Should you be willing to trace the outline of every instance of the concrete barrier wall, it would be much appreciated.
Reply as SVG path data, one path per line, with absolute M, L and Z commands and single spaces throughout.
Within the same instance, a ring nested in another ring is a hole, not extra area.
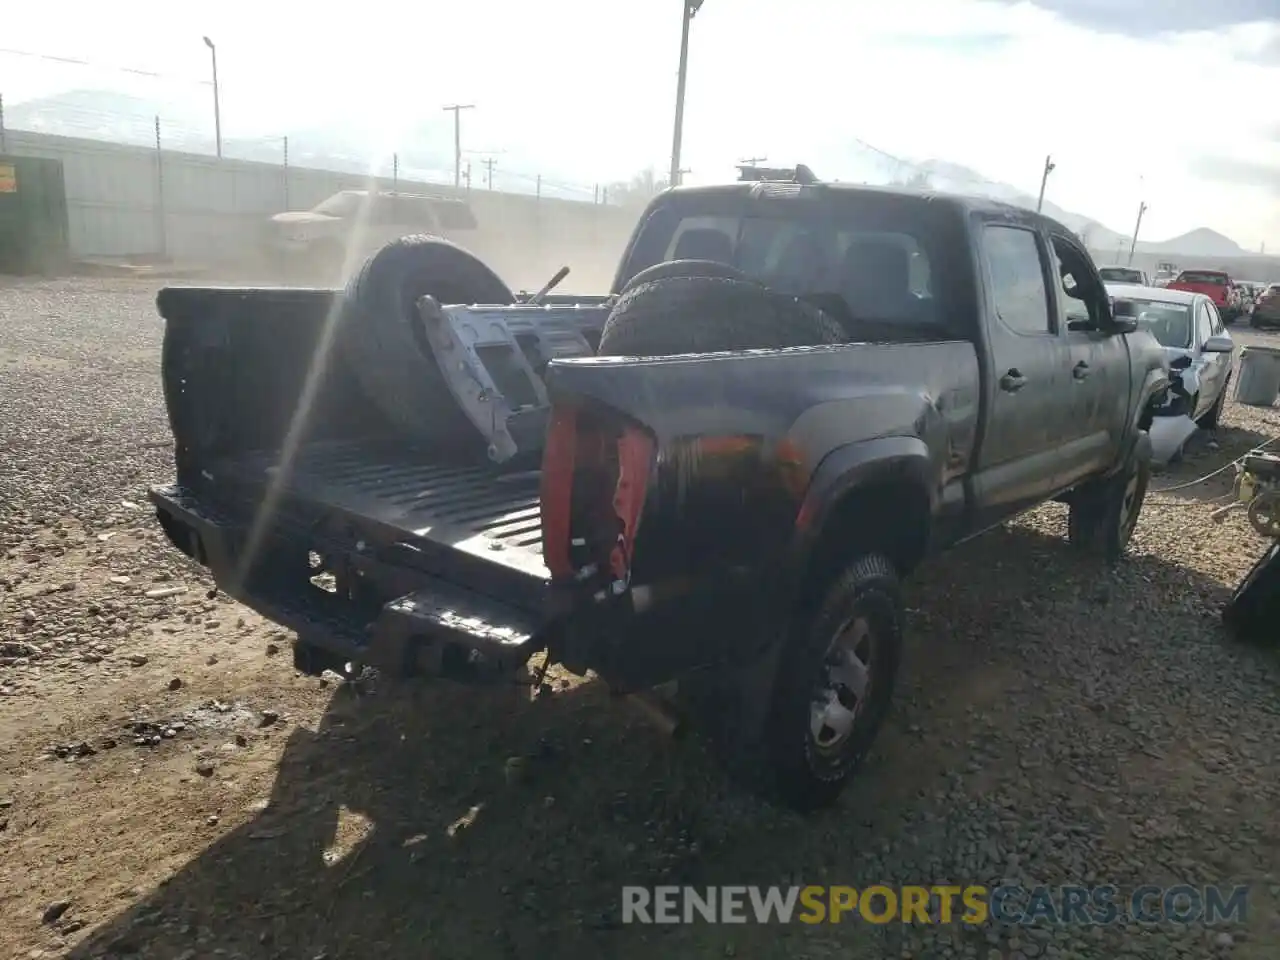
M 166 256 L 180 263 L 244 265 L 250 268 L 260 251 L 268 216 L 286 209 L 306 209 L 341 189 L 368 187 L 368 178 L 345 173 L 142 148 L 103 141 L 66 138 L 21 131 L 6 131 L 6 151 L 19 155 L 57 158 L 63 162 L 69 213 L 72 254 L 78 257 Z M 613 206 L 482 190 L 458 191 L 451 186 L 400 180 L 396 186 L 403 191 L 468 197 L 480 228 L 451 238 L 482 256 L 513 288 L 537 288 L 566 262 L 574 270 L 563 289 L 590 293 L 605 288 L 635 221 L 636 212 Z M 1152 272 L 1157 261 L 1170 258 L 1184 268 L 1227 268 L 1236 278 L 1280 281 L 1280 260 L 1271 257 L 1213 258 L 1139 252 L 1133 263 Z M 1117 251 L 1094 250 L 1098 263 L 1116 262 Z M 380 189 L 392 189 L 391 180 L 381 179 Z
M 339 172 L 155 150 L 128 145 L 6 130 L 6 152 L 62 160 L 66 188 L 72 253 L 77 257 L 164 257 L 183 264 L 250 265 L 259 257 L 268 217 L 285 209 L 307 209 L 338 190 L 370 186 L 367 178 Z M 574 270 L 564 288 L 590 293 L 607 284 L 635 220 L 635 212 L 613 206 L 482 190 L 456 191 L 452 186 L 400 180 L 395 186 L 402 191 L 468 198 L 480 227 L 453 238 L 487 260 L 513 287 L 536 288 L 567 262 Z M 381 179 L 380 189 L 392 189 L 392 181 Z

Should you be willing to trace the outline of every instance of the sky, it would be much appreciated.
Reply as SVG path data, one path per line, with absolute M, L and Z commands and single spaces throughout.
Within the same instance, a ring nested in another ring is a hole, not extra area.
M 706 0 L 691 27 L 683 158 L 687 183 L 729 180 L 744 157 L 767 157 L 771 164 L 808 163 L 822 178 L 859 179 L 896 172 L 892 158 L 948 160 L 1035 194 L 1047 154 L 1054 160 L 1045 195 L 1062 207 L 1128 233 L 1144 200 L 1143 240 L 1163 240 L 1201 226 L 1221 231 L 1249 249 L 1280 252 L 1280 0 L 894 0 L 889 4 L 862 0 Z M 646 167 L 669 167 L 682 0 L 490 0 L 481 4 L 368 0 L 338 16 L 331 7 L 288 0 L 202 4 L 123 0 L 110 5 L 66 0 L 56 4 L 28 4 L 6 23 L 0 46 L 0 92 L 9 103 L 88 86 L 181 99 L 212 117 L 208 35 L 217 43 L 224 137 L 259 136 L 340 123 L 388 154 L 410 127 L 450 122 L 443 104 L 475 103 L 463 118 L 465 149 L 519 155 L 521 163 L 582 184 L 622 179 Z M 161 74 L 162 78 L 16 56 L 14 49 Z

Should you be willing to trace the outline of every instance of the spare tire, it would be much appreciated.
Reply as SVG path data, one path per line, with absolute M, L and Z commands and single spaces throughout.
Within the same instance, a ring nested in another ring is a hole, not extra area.
M 622 286 L 619 295 L 625 294 L 639 285 L 657 280 L 690 276 L 716 277 L 751 282 L 747 276 L 735 267 L 716 261 L 691 259 L 660 262 L 639 272 Z
M 513 304 L 513 292 L 487 265 L 463 248 L 438 237 L 419 235 L 393 241 L 368 258 L 346 285 L 340 309 L 340 348 L 355 378 L 386 419 L 407 437 L 428 442 L 445 442 L 454 436 L 478 436 L 452 396 L 428 344 L 416 304 L 423 295 L 431 294 L 442 304 Z
M 676 276 L 640 284 L 618 298 L 602 330 L 598 355 L 651 356 L 836 344 L 847 341 L 839 325 L 816 306 L 777 293 L 753 281 L 703 276 Z

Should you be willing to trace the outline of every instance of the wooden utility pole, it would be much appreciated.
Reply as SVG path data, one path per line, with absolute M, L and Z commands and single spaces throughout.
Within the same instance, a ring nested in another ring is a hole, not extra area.
M 493 186 L 493 171 L 497 161 L 491 157 L 485 159 L 483 162 L 486 168 L 486 189 L 492 190 Z
M 681 170 L 682 135 L 687 74 L 689 38 L 691 21 L 703 4 L 704 0 L 681 0 L 682 8 L 682 32 L 677 84 L 677 91 L 669 185 L 673 187 L 679 185 Z
M 1051 161 L 1051 156 L 1047 155 L 1045 160 L 1037 205 L 1036 209 L 1037 213 L 1041 212 L 1045 193 L 1048 175 L 1054 170 L 1056 165 Z
M 1130 247 L 1127 266 L 1131 266 L 1135 252 L 1142 220 L 1145 212 L 1148 208 L 1144 200 L 1139 207 L 1134 231 Z

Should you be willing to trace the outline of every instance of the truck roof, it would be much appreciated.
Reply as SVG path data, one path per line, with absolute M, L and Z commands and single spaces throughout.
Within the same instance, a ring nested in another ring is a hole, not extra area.
M 1072 231 L 1059 221 L 1030 209 L 986 197 L 897 186 L 879 186 L 834 182 L 798 183 L 793 181 L 757 180 L 722 184 L 677 187 L 669 189 L 660 196 L 671 199 L 690 196 L 718 196 L 741 197 L 744 201 L 755 198 L 783 199 L 792 197 L 801 198 L 828 195 L 833 197 L 863 195 L 898 196 L 947 206 L 959 213 L 980 213 L 1046 225 L 1071 236 Z

